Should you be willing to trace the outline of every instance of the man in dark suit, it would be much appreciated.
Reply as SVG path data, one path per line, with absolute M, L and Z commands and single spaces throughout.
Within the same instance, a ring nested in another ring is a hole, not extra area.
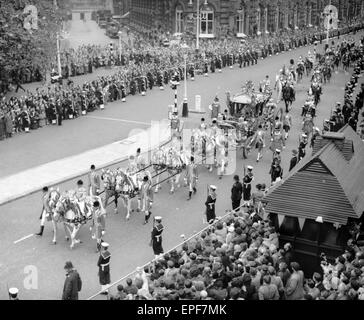
M 62 299 L 63 300 L 78 300 L 78 292 L 80 292 L 82 287 L 82 282 L 80 277 L 77 271 L 75 270 L 71 261 L 67 261 L 64 268 L 66 271 L 66 277 L 63 290 Z

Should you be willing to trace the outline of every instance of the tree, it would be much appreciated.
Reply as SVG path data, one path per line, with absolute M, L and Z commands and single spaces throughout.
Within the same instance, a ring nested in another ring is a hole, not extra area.
M 0 73 L 3 81 L 10 81 L 17 76 L 18 73 L 25 68 L 38 68 L 43 75 L 49 70 L 56 57 L 56 36 L 61 27 L 62 17 L 62 11 L 54 6 L 54 0 L 8 0 L 1 1 L 0 10 Z M 35 5 L 38 11 L 38 29 L 29 31 L 24 28 L 24 20 L 29 15 L 24 13 L 25 5 Z

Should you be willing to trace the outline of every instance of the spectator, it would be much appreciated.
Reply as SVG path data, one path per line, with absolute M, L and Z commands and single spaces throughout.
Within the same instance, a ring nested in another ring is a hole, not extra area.
M 64 284 L 63 292 L 62 296 L 62 300 L 78 300 L 78 293 L 81 291 L 82 287 L 82 282 L 77 270 L 75 270 L 71 261 L 67 261 L 64 267 L 67 273 L 66 274 L 66 278 Z
M 300 300 L 303 298 L 304 294 L 303 284 L 304 280 L 304 276 L 303 271 L 300 270 L 300 265 L 296 262 L 291 262 L 290 266 L 292 270 L 292 274 L 291 275 L 287 282 L 287 284 L 285 290 L 286 295 L 285 296 L 286 300 Z

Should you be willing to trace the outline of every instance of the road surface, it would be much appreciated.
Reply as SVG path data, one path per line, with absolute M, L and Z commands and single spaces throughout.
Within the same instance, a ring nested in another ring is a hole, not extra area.
M 96 262 L 98 257 L 95 251 L 95 242 L 91 240 L 87 227 L 81 228 L 80 239 L 84 242 L 73 250 L 69 249 L 68 243 L 63 240 L 63 230 L 59 227 L 59 239 L 57 245 L 51 245 L 52 236 L 51 225 L 47 224 L 42 239 L 31 235 L 39 229 L 39 216 L 41 209 L 41 193 L 36 193 L 0 207 L 0 228 L 1 234 L 0 249 L 2 253 L 0 257 L 0 299 L 7 299 L 6 285 L 20 288 L 20 299 L 60 299 L 62 291 L 64 278 L 64 261 L 71 260 L 80 273 L 83 280 L 83 288 L 79 298 L 84 299 L 99 290 Z M 126 103 L 116 102 L 107 106 L 106 110 L 92 113 L 93 118 L 85 117 L 71 121 L 65 121 L 62 127 L 48 127 L 4 141 L 0 144 L 1 156 L 0 178 L 56 159 L 70 156 L 126 137 L 129 131 L 138 126 L 116 120 L 145 121 L 164 119 L 167 114 L 167 105 L 173 103 L 173 91 L 169 89 L 162 91 L 156 89 L 148 92 L 146 97 L 137 96 L 128 98 Z M 181 242 L 180 234 L 190 235 L 204 227 L 202 220 L 207 184 L 215 184 L 218 188 L 217 215 L 223 215 L 226 209 L 230 209 L 230 190 L 233 176 L 226 176 L 221 180 L 217 180 L 216 173 L 208 173 L 206 169 L 201 168 L 198 191 L 191 201 L 186 201 L 188 190 L 183 187 L 173 195 L 168 194 L 168 186 L 164 184 L 162 190 L 155 197 L 153 208 L 153 215 L 162 215 L 165 228 L 163 239 L 163 244 L 165 251 Z M 125 219 L 125 210 L 119 204 L 119 214 L 114 214 L 112 208 L 108 209 L 107 230 L 104 240 L 110 243 L 111 258 L 111 277 L 114 281 L 153 258 L 152 249 L 148 246 L 152 224 L 143 225 L 143 216 L 135 213 L 127 223 Z M 257 84 L 268 74 L 273 80 L 277 71 L 292 58 L 296 60 L 299 55 L 306 55 L 309 48 L 305 47 L 297 50 L 259 61 L 258 65 L 243 69 L 224 69 L 223 73 L 211 75 L 207 78 L 197 77 L 195 82 L 188 82 L 189 104 L 198 93 L 202 96 L 202 105 L 207 107 L 216 94 L 225 102 L 225 91 L 238 92 L 245 81 L 250 80 Z M 324 87 L 322 99 L 317 111 L 316 125 L 321 128 L 323 120 L 328 117 L 335 102 L 343 100 L 344 86 L 351 75 L 341 71 L 333 76 L 332 82 Z M 282 155 L 283 169 L 287 172 L 292 149 L 297 147 L 302 124 L 300 116 L 301 107 L 306 97 L 309 82 L 306 78 L 296 88 L 296 98 L 292 112 L 294 126 Z M 264 182 L 269 185 L 270 178 L 268 173 L 271 161 L 271 153 L 267 149 L 262 160 L 257 165 L 255 150 L 244 162 L 238 154 L 235 173 L 242 175 L 242 166 L 250 164 L 254 166 L 255 184 Z M 26 272 L 33 269 L 33 265 L 37 271 L 37 289 L 30 289 Z M 58 186 L 63 190 L 75 187 L 76 179 Z M 191 114 L 187 124 L 191 126 L 198 123 L 200 116 Z M 85 164 L 86 168 L 91 164 L 91 160 Z

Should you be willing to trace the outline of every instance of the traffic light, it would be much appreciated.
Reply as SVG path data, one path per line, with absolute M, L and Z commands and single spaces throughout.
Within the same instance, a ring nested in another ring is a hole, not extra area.
M 113 45 L 112 41 L 109 45 L 110 54 L 112 55 L 113 53 Z

